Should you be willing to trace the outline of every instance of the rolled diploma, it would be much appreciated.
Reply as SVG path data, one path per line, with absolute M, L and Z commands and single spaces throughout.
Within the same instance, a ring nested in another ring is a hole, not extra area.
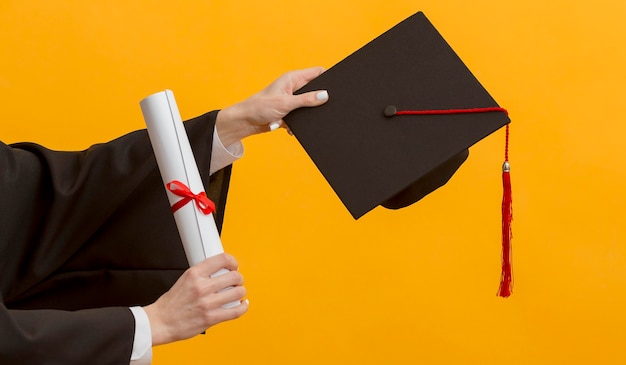
M 164 185 L 175 180 L 182 182 L 195 194 L 203 192 L 204 188 L 190 144 L 173 94 L 171 90 L 164 91 L 151 95 L 141 101 L 140 105 Z M 196 206 L 194 201 L 191 201 L 173 213 L 189 265 L 194 266 L 207 258 L 224 252 L 220 237 L 212 214 L 204 214 Z M 182 198 L 166 189 L 170 207 Z M 214 277 L 227 273 L 228 269 L 222 269 L 212 275 Z M 239 301 L 227 303 L 224 307 L 230 307 L 238 305 Z

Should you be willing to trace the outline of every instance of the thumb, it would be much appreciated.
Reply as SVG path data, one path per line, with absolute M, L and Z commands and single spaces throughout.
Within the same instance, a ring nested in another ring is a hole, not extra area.
M 319 90 L 317 91 L 313 91 L 298 95 L 295 95 L 294 101 L 296 105 L 293 109 L 301 107 L 313 107 L 321 105 L 327 102 L 329 98 L 328 91 L 324 90 Z

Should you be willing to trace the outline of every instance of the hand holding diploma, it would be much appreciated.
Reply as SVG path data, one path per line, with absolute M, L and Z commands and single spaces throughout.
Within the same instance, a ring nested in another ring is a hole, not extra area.
M 162 296 L 154 303 L 144 308 L 150 320 L 153 346 L 186 339 L 192 337 L 221 322 L 238 318 L 248 310 L 248 301 L 244 300 L 240 305 L 230 308 L 225 308 L 225 304 L 240 301 L 246 294 L 242 275 L 237 271 L 238 265 L 234 257 L 224 253 L 209 258 L 185 271 L 169 291 Z M 226 274 L 211 278 L 211 274 L 223 268 Z

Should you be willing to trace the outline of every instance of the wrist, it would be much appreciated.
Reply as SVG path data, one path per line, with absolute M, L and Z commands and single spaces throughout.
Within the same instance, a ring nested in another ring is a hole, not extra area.
M 149 321 L 151 330 L 152 346 L 155 346 L 168 343 L 173 342 L 168 336 L 167 327 L 164 322 L 159 319 L 158 310 L 153 302 L 153 304 L 143 307 Z
M 248 109 L 250 108 L 243 102 L 236 104 L 219 111 L 216 118 L 216 130 L 223 145 L 228 146 L 240 141 L 249 136 L 260 133 L 263 131 L 261 127 L 254 124 L 247 116 L 253 115 L 253 111 Z

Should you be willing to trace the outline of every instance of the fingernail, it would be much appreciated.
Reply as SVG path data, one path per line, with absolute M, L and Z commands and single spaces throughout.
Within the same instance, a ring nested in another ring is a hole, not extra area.
M 327 91 L 322 91 L 316 94 L 317 101 L 324 101 L 328 99 L 329 95 Z
M 280 126 L 281 125 L 277 122 L 273 122 L 269 124 L 269 127 L 270 131 L 273 131 L 279 128 Z
M 249 305 L 249 300 L 247 299 L 246 298 L 243 302 L 247 305 Z

